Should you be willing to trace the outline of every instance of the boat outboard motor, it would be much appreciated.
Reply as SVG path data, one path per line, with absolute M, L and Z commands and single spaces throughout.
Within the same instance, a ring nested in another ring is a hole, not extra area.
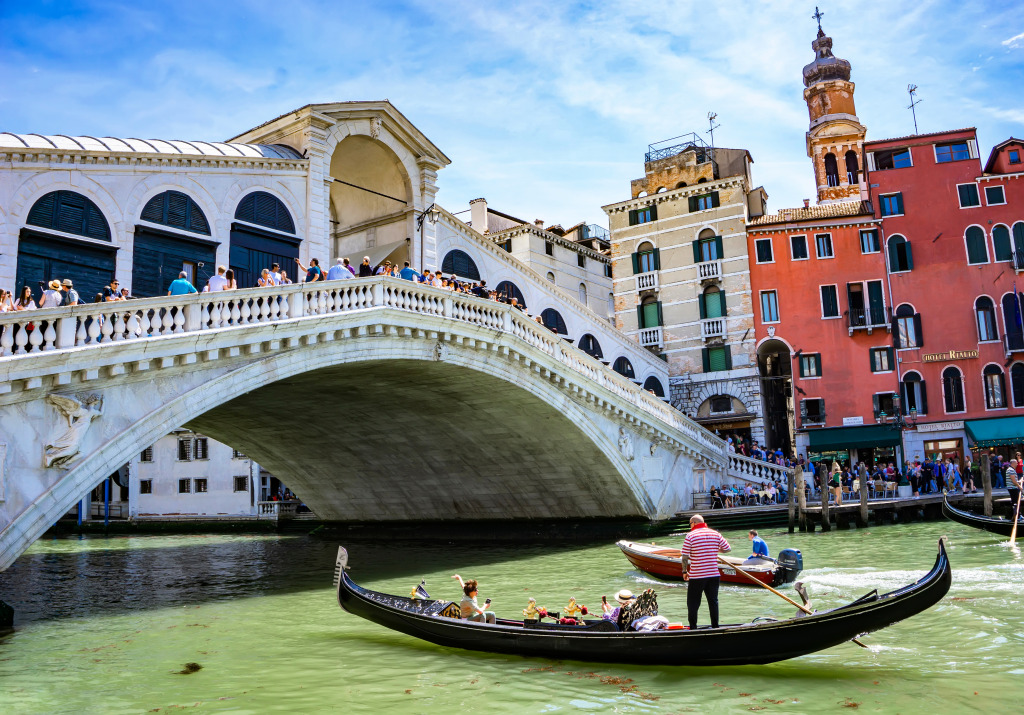
M 783 549 L 779 554 L 777 559 L 779 571 L 781 572 L 781 576 L 780 583 L 790 583 L 796 580 L 803 567 L 803 561 L 801 551 L 797 549 Z

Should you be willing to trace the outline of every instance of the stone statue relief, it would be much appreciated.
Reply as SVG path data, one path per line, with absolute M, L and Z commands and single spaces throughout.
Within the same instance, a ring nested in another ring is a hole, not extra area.
M 370 128 L 370 134 L 373 139 L 379 139 L 380 134 L 382 126 L 382 121 L 380 117 L 375 116 L 371 119 Z
M 93 420 L 103 414 L 103 402 L 99 395 L 91 395 L 83 401 L 65 395 L 49 394 L 45 399 L 67 419 L 68 427 L 63 433 L 49 441 L 44 448 L 44 466 L 68 469 L 71 462 L 77 458 L 81 450 L 81 446 Z
M 619 430 L 618 445 L 620 451 L 627 460 L 632 461 L 635 457 L 633 444 L 625 428 L 620 426 Z

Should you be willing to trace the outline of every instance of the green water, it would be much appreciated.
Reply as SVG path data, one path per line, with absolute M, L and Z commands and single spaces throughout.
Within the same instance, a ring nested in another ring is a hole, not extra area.
M 888 713 L 1017 712 L 1024 687 L 1024 563 L 1020 551 L 995 537 L 947 522 L 814 534 L 764 533 L 774 553 L 788 545 L 804 550 L 806 581 L 816 608 L 838 605 L 877 587 L 882 592 L 914 581 L 933 565 L 938 537 L 947 533 L 955 578 L 949 596 L 928 612 L 865 638 L 869 651 L 850 644 L 775 665 L 715 669 L 638 667 L 519 658 L 446 649 L 386 630 L 340 611 L 330 584 L 336 543 L 295 536 L 159 536 L 46 540 L 38 543 L 0 578 L 0 596 L 18 612 L 18 628 L 0 640 L 0 713 L 272 712 L 519 713 L 566 712 L 883 712 Z M 402 542 L 385 548 L 365 543 L 349 543 L 353 579 L 371 588 L 405 595 L 423 577 L 433 597 L 457 597 L 453 573 L 481 580 L 481 598 L 491 597 L 498 615 L 515 616 L 532 596 L 551 610 L 563 608 L 569 596 L 598 609 L 601 596 L 625 587 L 640 590 L 648 580 L 635 572 L 613 544 L 467 548 Z M 795 609 L 767 592 L 736 586 L 722 586 L 722 620 L 728 624 L 761 615 L 789 617 Z M 658 585 L 661 613 L 685 621 L 685 587 Z M 724 532 L 737 549 L 747 547 L 743 533 Z M 188 675 L 177 673 L 190 661 L 203 669 Z

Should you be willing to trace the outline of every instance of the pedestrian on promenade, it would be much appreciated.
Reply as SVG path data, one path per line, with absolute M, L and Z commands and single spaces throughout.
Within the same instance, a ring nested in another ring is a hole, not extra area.
M 358 276 L 361 277 L 371 277 L 373 274 L 373 267 L 369 264 L 370 259 L 369 256 L 364 256 L 364 257 L 359 267 Z
M 176 280 L 172 281 L 169 287 L 167 295 L 172 296 L 185 295 L 199 292 L 188 279 L 186 272 L 182 271 Z
M 217 268 L 216 274 L 210 277 L 207 284 L 206 289 L 207 292 L 219 292 L 227 289 L 228 285 L 228 281 L 225 275 L 227 270 L 225 266 L 219 265 Z
M 61 285 L 59 281 L 55 280 L 51 280 L 48 285 L 48 289 L 44 291 L 39 304 L 39 308 L 52 308 L 61 306 L 63 297 L 61 293 Z
M 80 299 L 78 292 L 74 290 L 73 283 L 70 279 L 64 279 L 62 282 L 62 289 L 66 294 L 64 303 L 69 306 L 79 305 Z
M 689 521 L 691 530 L 686 536 L 681 548 L 681 560 L 684 579 L 688 581 L 687 602 L 689 627 L 696 630 L 701 598 L 706 596 L 710 614 L 711 628 L 717 628 L 719 624 L 718 596 L 720 579 L 718 564 L 718 554 L 731 551 L 731 546 L 717 531 L 710 529 L 700 515 L 694 514 Z
M 31 287 L 27 285 L 25 285 L 22 290 L 20 297 L 14 302 L 14 310 L 18 311 L 31 310 L 35 310 L 37 307 L 33 299 Z
M 405 280 L 414 281 L 418 281 L 420 277 L 419 273 L 410 267 L 410 262 L 405 260 L 403 268 L 399 271 L 399 277 Z
M 841 477 L 842 469 L 838 459 L 833 461 L 830 479 L 830 487 L 833 493 L 834 503 L 837 505 L 841 504 L 842 499 L 841 482 Z
M 259 287 L 272 287 L 277 285 L 269 269 L 263 268 L 260 277 L 258 280 L 257 285 Z
M 353 278 L 353 276 L 346 266 L 347 260 L 340 257 L 336 259 L 336 264 L 329 269 L 327 275 L 327 280 L 336 280 Z
M 319 265 L 318 259 L 314 258 L 310 259 L 310 265 L 308 269 L 302 264 L 298 258 L 294 258 L 295 262 L 299 268 L 301 270 L 306 272 L 305 282 L 308 283 L 315 282 L 319 280 L 323 280 L 323 273 Z
M 14 310 L 12 293 L 4 289 L 0 289 L 0 313 L 13 311 Z
M 976 493 L 977 490 L 974 479 L 974 469 L 973 462 L 969 456 L 965 461 L 962 475 L 965 483 L 964 489 L 964 493 Z
M 225 272 L 225 277 L 227 284 L 224 290 L 233 290 L 238 288 L 234 270 L 229 268 Z
M 102 294 L 102 302 L 113 302 L 121 300 L 119 284 L 115 278 L 108 285 L 104 287 Z

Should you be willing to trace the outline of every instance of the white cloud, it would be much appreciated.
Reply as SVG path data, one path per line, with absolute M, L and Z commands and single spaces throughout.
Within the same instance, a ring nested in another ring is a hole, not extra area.
M 1011 48 L 1017 48 L 1024 47 L 1024 33 L 1022 33 L 1017 35 L 1006 40 L 1002 41 L 1002 44 Z

